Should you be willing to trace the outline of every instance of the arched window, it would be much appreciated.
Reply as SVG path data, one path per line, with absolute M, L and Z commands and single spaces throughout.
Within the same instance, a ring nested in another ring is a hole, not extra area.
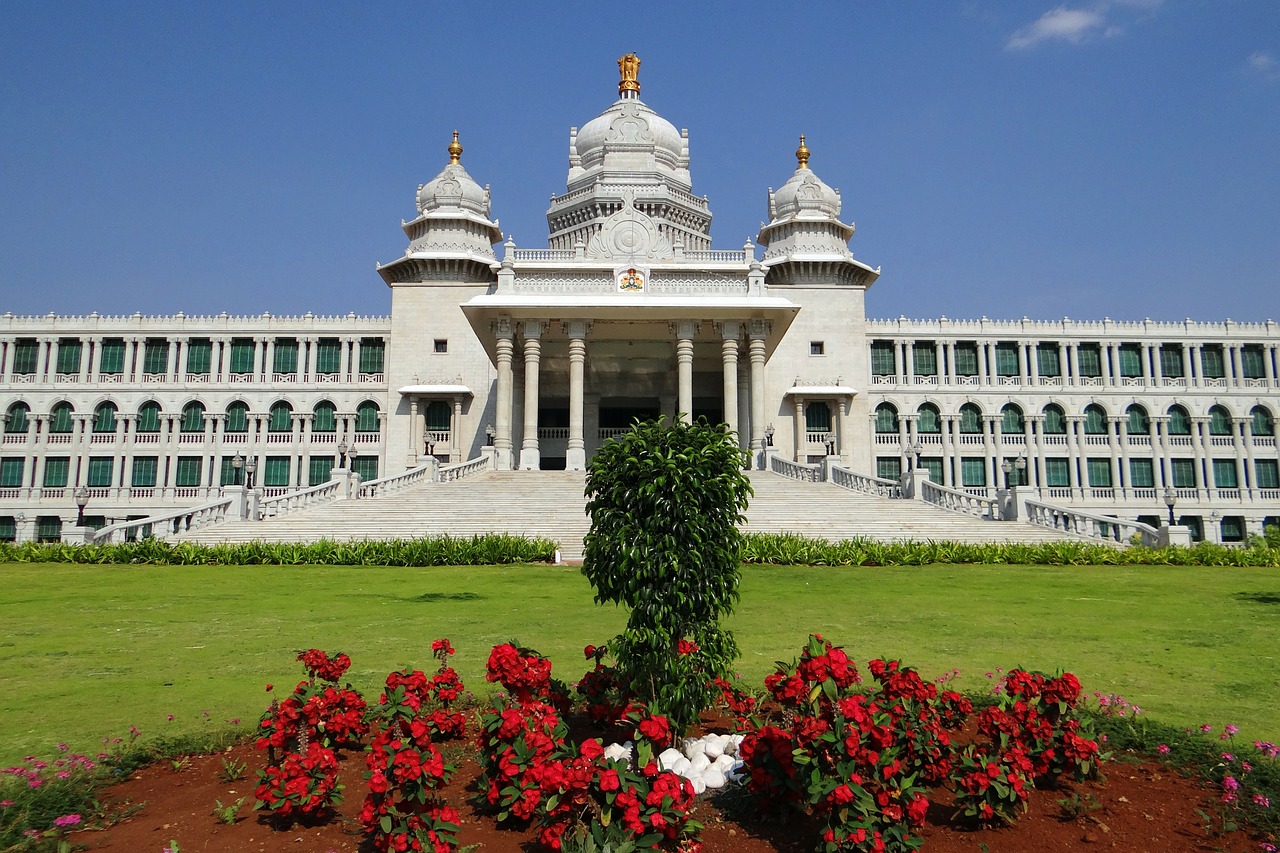
M 336 407 L 331 401 L 321 401 L 315 405 L 313 412 L 312 431 L 316 433 L 330 433 L 336 431 Z
M 805 411 L 806 423 L 806 431 L 810 433 L 825 433 L 831 431 L 831 413 L 829 405 L 824 401 L 815 401 L 807 404 Z
M 29 419 L 29 408 L 26 403 L 18 402 L 10 406 L 7 413 L 7 418 L 5 426 L 5 432 L 9 434 L 26 433 L 28 429 Z
M 117 408 L 112 402 L 102 402 L 95 410 L 92 426 L 92 431 L 99 434 L 115 432 L 117 420 Z
M 74 410 L 71 404 L 67 402 L 60 402 L 51 409 L 50 415 L 49 432 L 57 434 L 69 433 L 73 431 L 73 422 L 72 417 Z
M 1001 430 L 1003 434 L 1022 434 L 1024 431 L 1024 419 L 1021 409 L 1017 406 L 1013 404 L 1008 404 L 1001 409 Z
M 1043 428 L 1043 433 L 1047 435 L 1062 435 L 1066 433 L 1066 423 L 1065 414 L 1062 408 L 1055 404 L 1049 404 L 1044 407 L 1043 412 L 1044 417 Z
M 1258 405 L 1253 408 L 1251 412 L 1252 426 L 1252 434 L 1256 436 L 1274 436 L 1275 432 L 1274 418 L 1268 409 L 1264 406 Z
M 158 403 L 149 401 L 139 407 L 138 412 L 136 432 L 141 433 L 156 433 L 160 431 L 160 417 L 161 409 Z
M 377 404 L 371 401 L 365 401 L 357 406 L 355 432 L 379 432 L 378 416 L 379 412 Z
M 185 406 L 182 412 L 180 427 L 180 431 L 184 433 L 191 433 L 204 432 L 205 408 L 200 402 L 193 401 Z
M 431 431 L 447 431 L 451 429 L 451 407 L 446 401 L 437 400 L 429 403 L 426 408 L 425 415 L 426 428 Z
M 1084 430 L 1086 434 L 1093 435 L 1103 435 L 1107 433 L 1107 417 L 1105 412 L 1102 407 L 1095 404 L 1089 404 L 1084 411 Z
M 1211 435 L 1220 436 L 1226 436 L 1231 435 L 1232 429 L 1231 416 L 1225 408 L 1219 405 L 1216 405 L 1210 408 L 1209 413 L 1210 418 L 1209 425 Z
M 899 429 L 898 413 L 895 407 L 888 403 L 882 403 L 875 409 L 875 431 L 879 434 L 896 434 Z
M 292 409 L 289 403 L 281 401 L 272 405 L 269 416 L 268 432 L 289 432 L 292 428 Z
M 1145 408 L 1136 404 L 1129 406 L 1126 413 L 1128 418 L 1127 430 L 1130 435 L 1150 435 L 1150 420 Z
M 1178 405 L 1173 405 L 1168 411 L 1168 435 L 1185 436 L 1191 434 L 1191 421 L 1186 409 Z
M 959 410 L 959 429 L 962 434 L 980 434 L 982 431 L 982 418 L 980 409 L 975 404 L 967 403 L 961 406 Z
M 226 410 L 225 433 L 246 433 L 248 429 L 248 405 L 238 401 L 229 404 Z
M 931 404 L 921 404 L 917 411 L 917 432 L 921 434 L 937 434 L 941 432 L 941 423 L 939 413 L 937 408 Z

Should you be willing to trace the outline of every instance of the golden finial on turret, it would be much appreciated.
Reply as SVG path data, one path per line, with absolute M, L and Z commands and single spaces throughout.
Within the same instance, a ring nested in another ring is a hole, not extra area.
M 463 151 L 463 148 L 459 142 L 459 133 L 454 129 L 452 141 L 447 149 L 450 156 L 450 165 L 460 163 L 460 158 Z
M 627 92 L 634 92 L 638 96 L 640 89 L 638 81 L 638 71 L 641 61 L 639 57 L 633 53 L 628 53 L 617 60 L 621 78 L 619 84 L 618 89 L 620 97 Z
M 797 158 L 799 169 L 809 169 L 808 163 L 810 155 L 810 151 L 805 144 L 805 137 L 802 133 L 800 136 L 800 144 L 795 153 Z

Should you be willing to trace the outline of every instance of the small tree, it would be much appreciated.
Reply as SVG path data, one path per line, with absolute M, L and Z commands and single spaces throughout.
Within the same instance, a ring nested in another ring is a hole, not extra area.
M 694 424 L 662 420 L 634 424 L 629 432 L 603 445 L 590 462 L 586 483 L 591 528 L 585 540 L 583 573 L 593 585 L 597 603 L 625 604 L 631 611 L 625 631 L 612 643 L 622 684 L 683 732 L 713 698 L 712 678 L 727 674 L 738 653 L 731 633 L 721 628 L 718 620 L 730 613 L 738 598 L 741 535 L 738 529 L 752 491 L 743 469 L 748 456 L 737 445 L 734 435 L 701 419 Z

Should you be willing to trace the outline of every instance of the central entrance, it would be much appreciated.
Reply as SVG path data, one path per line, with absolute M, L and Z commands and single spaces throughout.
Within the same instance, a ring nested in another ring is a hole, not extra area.
M 655 421 L 661 416 L 661 406 L 659 398 L 631 397 L 601 398 L 599 405 L 599 425 L 602 439 L 610 438 L 629 429 L 636 420 L 644 422 Z

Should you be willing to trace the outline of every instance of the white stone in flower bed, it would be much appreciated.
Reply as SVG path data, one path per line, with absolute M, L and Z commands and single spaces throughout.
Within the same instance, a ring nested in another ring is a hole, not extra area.
M 668 748 L 658 755 L 657 762 L 661 769 L 670 771 L 690 780 L 697 794 L 721 788 L 730 783 L 736 783 L 741 780 L 743 763 L 738 757 L 739 746 L 744 738 L 743 734 L 719 735 L 712 734 L 697 738 L 686 738 L 682 745 L 684 749 Z M 632 742 L 621 744 L 611 744 L 605 748 L 605 756 L 612 759 L 626 759 L 630 764 L 633 754 Z

